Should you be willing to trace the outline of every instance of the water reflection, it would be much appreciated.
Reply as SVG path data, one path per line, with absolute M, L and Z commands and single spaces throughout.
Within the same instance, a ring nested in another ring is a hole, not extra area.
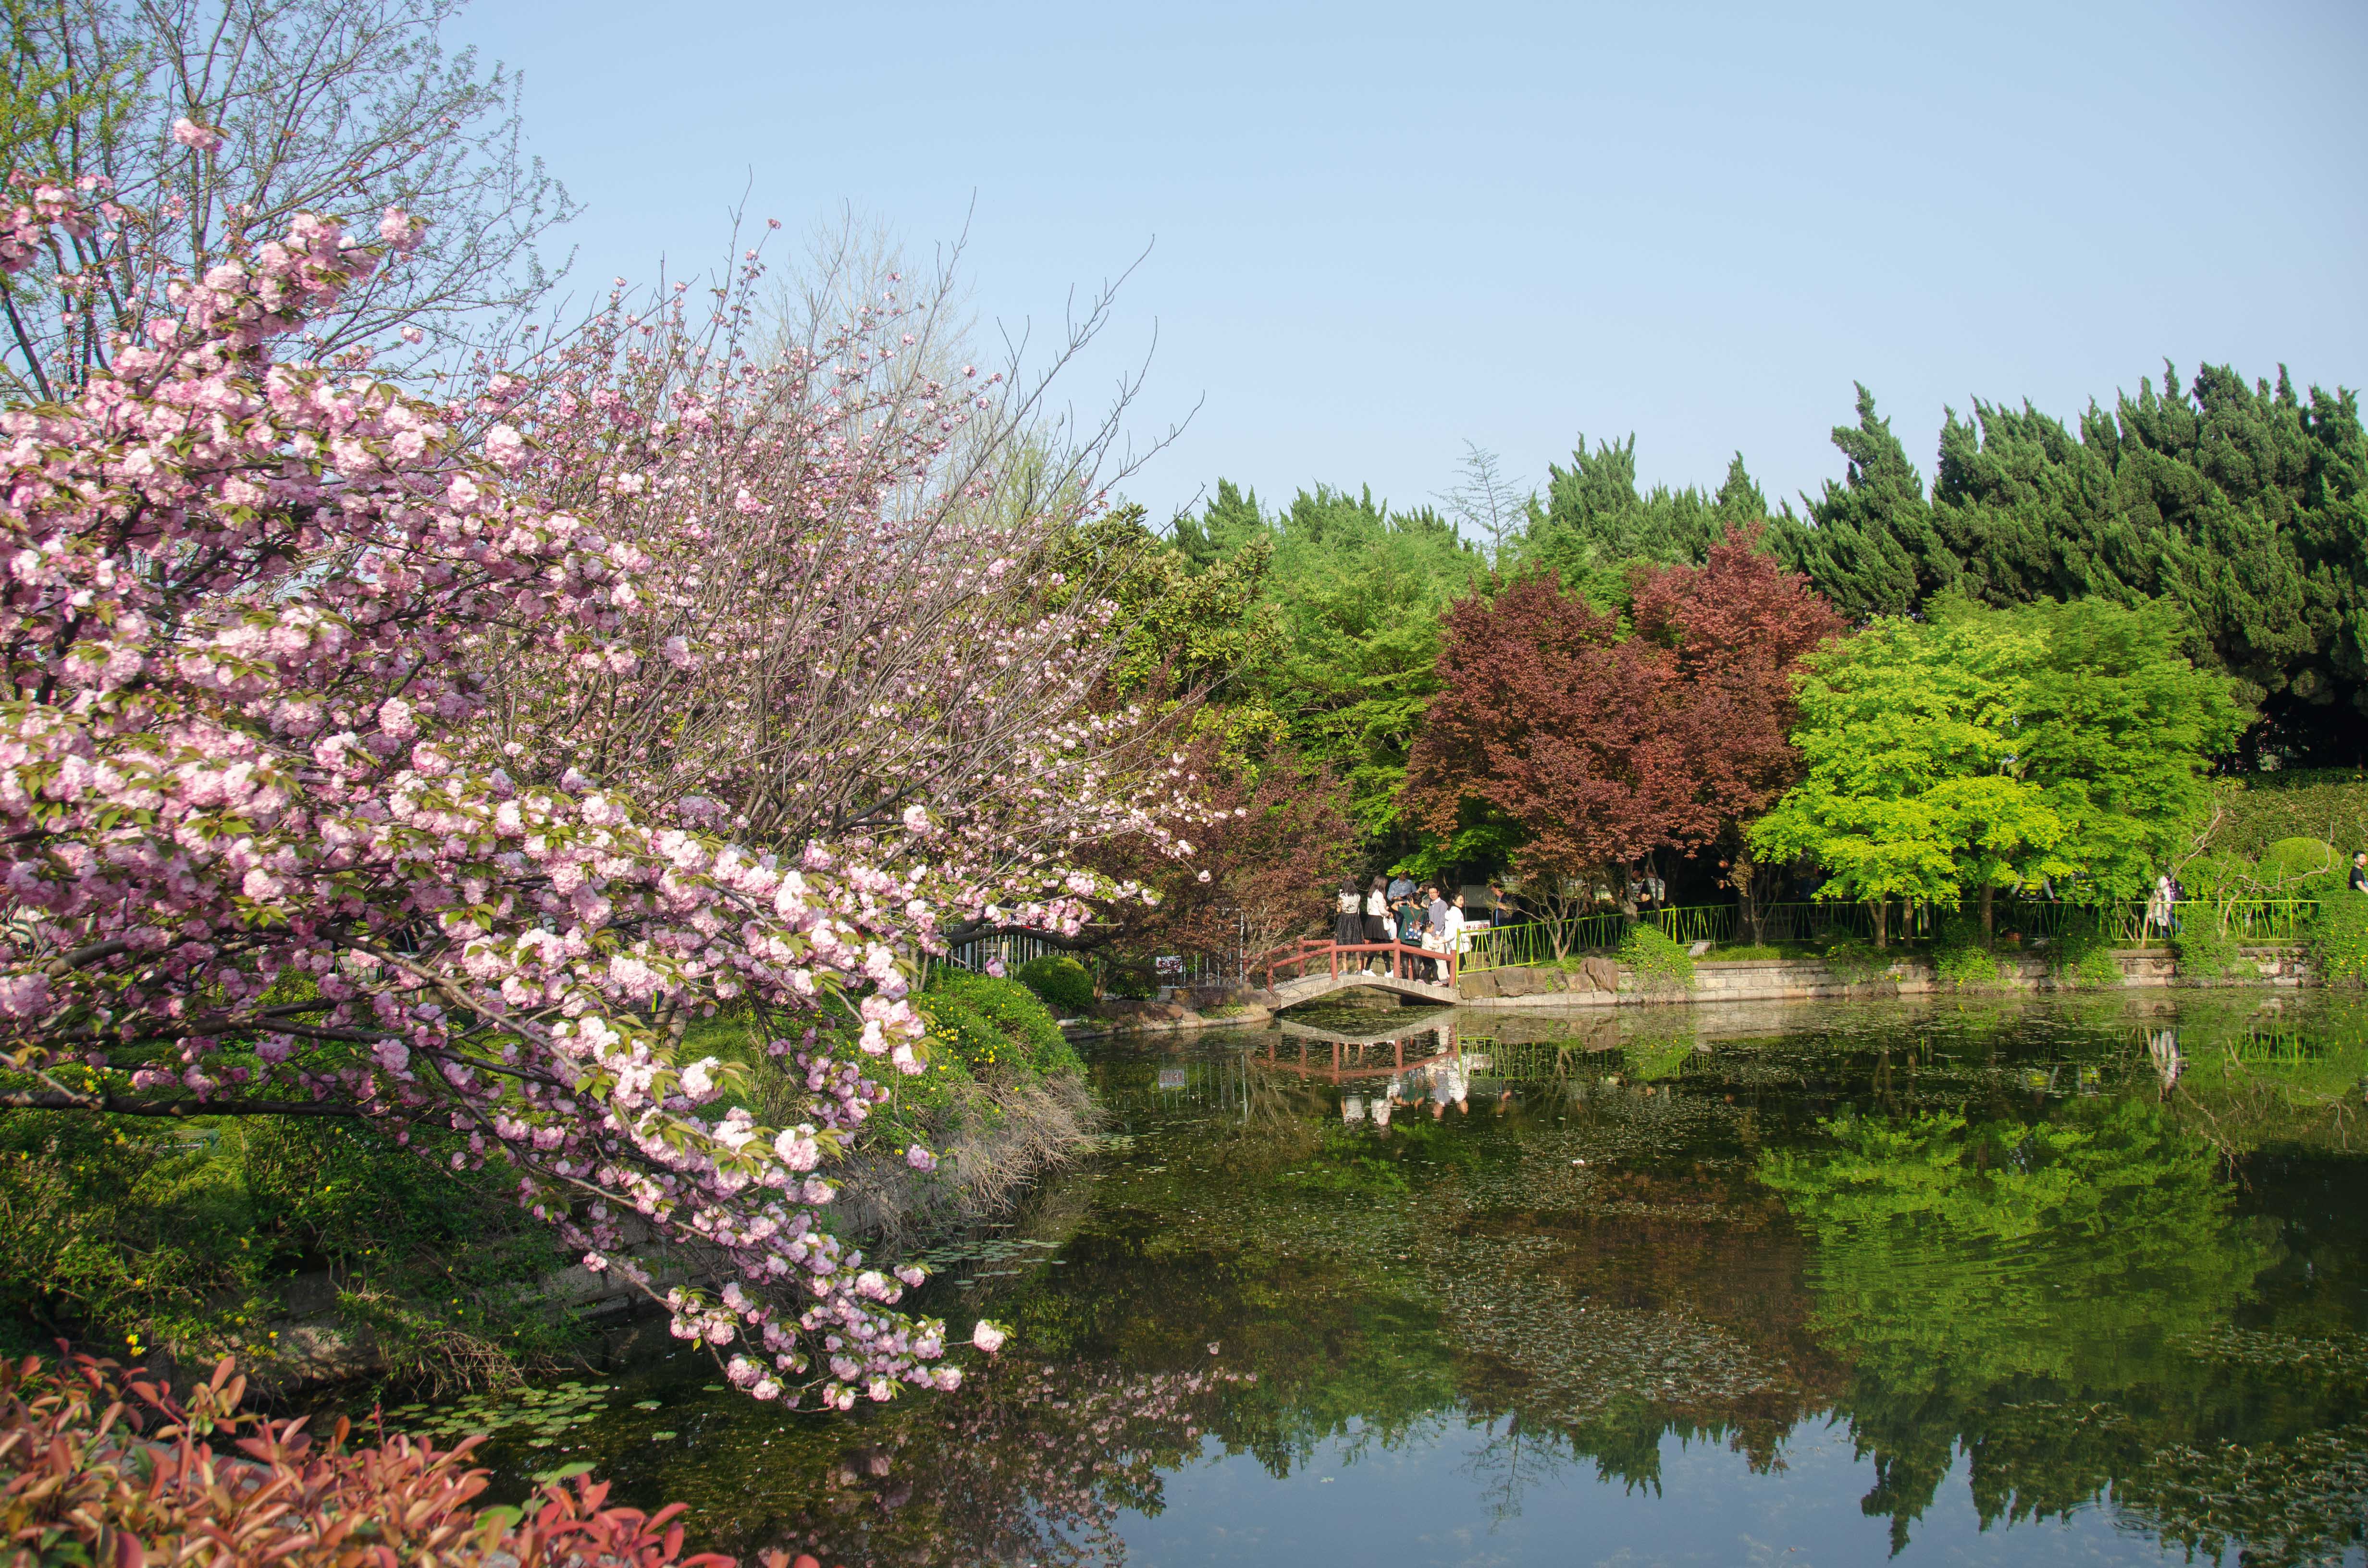
M 2368 1205 L 2357 1139 L 2368 1021 L 2359 1005 L 2229 993 L 2173 1000 L 1833 1006 L 1753 1015 L 1691 1008 L 1607 1017 L 1340 1012 L 1231 1040 L 1103 1052 L 1093 1071 L 1115 1119 L 1109 1151 L 1042 1192 L 1021 1222 L 949 1252 L 931 1310 L 1012 1321 L 1019 1337 L 955 1398 L 897 1405 L 848 1424 L 795 1420 L 653 1375 L 665 1408 L 601 1428 L 599 1459 L 639 1500 L 683 1496 L 723 1551 L 779 1544 L 851 1562 L 1415 1562 L 1628 1555 L 1635 1561 L 1884 1561 L 1891 1556 L 2154 1562 L 2167 1546 L 2273 1562 L 2358 1561 L 2368 1479 Z

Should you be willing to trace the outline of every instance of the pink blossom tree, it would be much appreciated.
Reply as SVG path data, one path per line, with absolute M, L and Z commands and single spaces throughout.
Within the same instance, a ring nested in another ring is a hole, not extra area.
M 1110 720 L 1078 708 L 1103 610 L 1051 608 L 1028 518 L 985 468 L 939 486 L 930 468 L 985 393 L 866 402 L 858 344 L 761 368 L 726 336 L 699 350 L 683 311 L 670 358 L 619 307 L 519 375 L 494 369 L 473 402 L 432 403 L 346 369 L 274 359 L 272 347 L 418 241 L 418 224 L 390 209 L 369 246 L 314 218 L 184 281 L 73 399 L 0 412 L 1 833 L 19 943 L 0 968 L 1 1105 L 76 1113 L 342 1116 L 454 1130 L 462 1163 L 507 1160 L 523 1203 L 600 1268 L 656 1288 L 625 1244 L 630 1215 L 721 1288 L 666 1291 L 677 1335 L 705 1341 L 757 1398 L 889 1399 L 902 1383 L 954 1387 L 942 1324 L 894 1310 L 920 1270 L 877 1268 L 827 1228 L 827 1175 L 884 1094 L 870 1062 L 917 1073 L 923 1025 L 906 998 L 908 963 L 953 917 L 1074 926 L 1102 884 L 1060 853 L 1099 834 L 1163 833 L 1160 774 Z M 744 1005 L 806 1091 L 794 1126 L 710 1112 L 734 1069 L 679 1050 L 682 1018 Z M 0 266 L 47 255 L 42 236 L 117 222 L 91 192 L 26 183 L 0 233 Z

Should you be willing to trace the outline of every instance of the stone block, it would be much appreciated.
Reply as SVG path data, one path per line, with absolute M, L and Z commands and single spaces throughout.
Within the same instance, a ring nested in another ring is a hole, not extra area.
M 1613 993 L 1619 989 L 1619 966 L 1612 957 L 1597 955 L 1584 959 L 1583 971 L 1596 992 Z
M 1525 996 L 1542 994 L 1556 988 L 1557 972 L 1532 968 L 1519 968 L 1502 971 L 1500 978 L 1500 993 L 1508 996 Z
M 1458 994 L 1466 998 L 1484 998 L 1500 996 L 1497 971 L 1460 974 L 1458 978 Z

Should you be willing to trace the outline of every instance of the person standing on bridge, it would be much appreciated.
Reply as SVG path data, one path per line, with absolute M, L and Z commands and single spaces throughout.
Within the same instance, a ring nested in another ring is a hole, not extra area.
M 1344 880 L 1338 891 L 1336 904 L 1336 917 L 1335 944 L 1353 946 L 1360 941 L 1361 935 L 1359 892 L 1353 881 Z
M 1362 940 L 1369 944 L 1388 943 L 1392 938 L 1384 879 L 1377 874 L 1372 880 L 1364 900 Z M 1369 955 L 1368 972 L 1387 973 L 1389 965 L 1386 955 Z
M 1395 940 L 1403 946 L 1420 947 L 1422 927 L 1425 922 L 1424 905 L 1415 897 L 1411 887 L 1406 896 L 1395 903 L 1396 934 Z
M 1423 946 L 1433 952 L 1446 952 L 1451 907 L 1438 884 L 1434 883 L 1428 889 L 1429 898 Z M 1431 982 L 1437 983 L 1443 978 L 1444 971 L 1435 960 L 1429 965 Z

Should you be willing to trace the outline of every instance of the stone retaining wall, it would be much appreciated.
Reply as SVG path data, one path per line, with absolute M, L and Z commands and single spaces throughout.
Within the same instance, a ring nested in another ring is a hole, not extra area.
M 1569 971 L 1550 965 L 1490 971 L 1461 977 L 1459 987 L 1464 1005 L 1474 1006 L 1588 1006 L 1884 996 L 1947 992 L 1956 988 L 1939 980 L 1931 958 L 1916 954 L 1896 960 L 1881 976 L 1853 984 L 1817 959 L 1695 960 L 1696 984 L 1692 990 L 1648 990 L 1634 973 L 1606 956 L 1588 957 Z M 2166 987 L 2182 983 L 2169 953 L 2125 950 L 2112 954 L 2125 989 Z M 2306 963 L 2298 947 L 2264 947 L 2240 949 L 2261 971 L 2256 983 L 2293 988 L 2311 983 Z M 1980 990 L 2040 991 L 2062 989 L 2044 957 L 2000 956 L 1998 983 Z

